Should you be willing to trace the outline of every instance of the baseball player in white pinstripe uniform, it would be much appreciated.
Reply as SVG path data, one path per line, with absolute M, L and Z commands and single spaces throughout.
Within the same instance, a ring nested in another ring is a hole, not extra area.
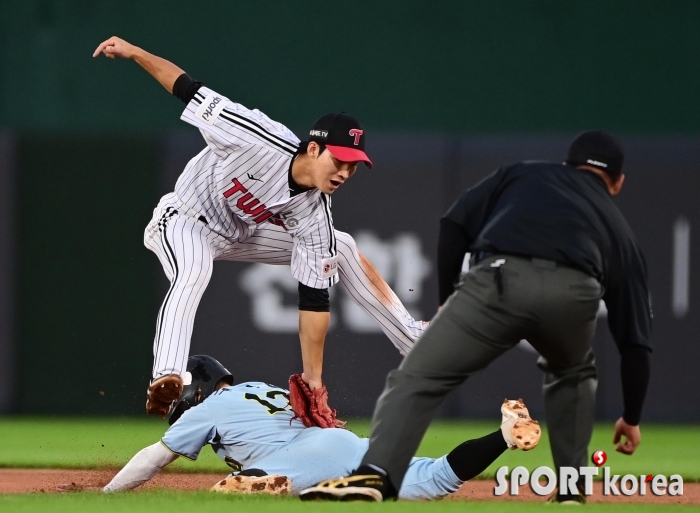
M 426 325 L 413 319 L 371 264 L 359 254 L 351 236 L 333 229 L 330 195 L 354 174 L 360 161 L 373 166 L 365 152 L 365 133 L 357 120 L 344 112 L 322 116 L 311 129 L 308 141 L 301 142 L 289 129 L 258 111 L 245 108 L 195 81 L 178 66 L 113 36 L 98 47 L 94 54 L 133 59 L 170 92 L 187 104 L 181 119 L 199 129 L 207 146 L 187 164 L 176 184 L 174 192 L 162 197 L 145 232 L 144 244 L 157 255 L 171 284 L 158 316 L 154 350 L 153 379 L 148 391 L 147 412 L 165 417 L 181 393 L 196 309 L 209 281 L 214 259 L 290 265 L 293 277 L 299 282 L 299 328 L 305 381 L 313 391 L 322 388 L 323 346 L 330 319 L 328 288 L 339 281 L 354 300 L 378 322 L 400 352 L 405 355 Z

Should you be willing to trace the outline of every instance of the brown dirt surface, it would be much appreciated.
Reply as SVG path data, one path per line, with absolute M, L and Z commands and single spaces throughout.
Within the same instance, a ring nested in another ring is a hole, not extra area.
M 51 493 L 63 491 L 94 490 L 100 489 L 106 485 L 117 472 L 117 470 L 75 470 L 53 469 L 0 469 L 0 493 Z M 163 472 L 139 488 L 144 490 L 163 489 L 169 489 L 189 491 L 206 490 L 222 479 L 224 475 L 208 473 L 173 473 Z
M 0 493 L 56 493 L 62 491 L 95 490 L 102 488 L 116 474 L 116 470 L 73 470 L 51 469 L 0 469 Z M 594 482 L 594 495 L 588 498 L 588 502 L 677 504 L 700 505 L 700 483 L 684 483 L 683 496 L 655 496 L 648 491 L 646 496 L 602 496 L 602 483 Z M 185 491 L 208 490 L 225 476 L 209 473 L 174 473 L 164 472 L 139 488 L 139 490 L 167 489 Z M 533 494 L 527 486 L 521 487 L 519 496 L 494 496 L 495 481 L 486 480 L 474 480 L 464 484 L 451 498 L 459 500 L 488 501 L 543 501 L 544 499 Z

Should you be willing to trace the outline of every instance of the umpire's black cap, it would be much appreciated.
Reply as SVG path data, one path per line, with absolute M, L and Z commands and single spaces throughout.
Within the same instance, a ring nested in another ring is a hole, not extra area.
M 580 134 L 574 139 L 569 148 L 566 163 L 574 167 L 584 165 L 589 165 L 600 169 L 615 178 L 621 174 L 624 160 L 624 154 L 621 146 L 618 140 L 611 135 L 603 131 L 598 130 L 584 132 Z

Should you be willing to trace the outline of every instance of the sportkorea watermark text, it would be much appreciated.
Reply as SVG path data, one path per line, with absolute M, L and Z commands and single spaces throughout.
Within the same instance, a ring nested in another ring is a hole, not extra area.
M 560 494 L 578 495 L 582 493 L 588 496 L 593 494 L 593 480 L 600 475 L 600 467 L 560 467 L 558 476 L 552 468 L 545 466 L 537 467 L 531 472 L 523 466 L 514 467 L 509 474 L 509 467 L 503 466 L 496 471 L 496 485 L 494 489 L 494 495 L 498 496 L 507 495 L 517 496 L 521 487 L 528 486 L 535 495 L 546 496 L 553 494 L 558 488 Z M 602 475 L 602 492 L 606 497 L 611 495 L 618 496 L 645 495 L 649 493 L 656 496 L 668 495 L 675 496 L 683 495 L 683 477 L 677 474 L 667 476 L 659 474 L 637 475 L 628 474 L 624 475 L 614 474 L 609 467 L 604 467 Z M 583 485 L 580 491 L 577 485 L 580 481 Z

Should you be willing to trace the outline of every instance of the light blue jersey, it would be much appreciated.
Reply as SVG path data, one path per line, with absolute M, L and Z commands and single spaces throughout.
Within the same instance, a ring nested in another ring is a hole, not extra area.
M 296 493 L 321 481 L 349 474 L 358 467 L 368 447 L 368 440 L 343 429 L 306 428 L 299 420 L 294 420 L 288 398 L 288 391 L 261 382 L 249 382 L 238 385 L 225 387 L 214 393 L 199 405 L 186 411 L 168 430 L 162 438 L 162 443 L 176 454 L 195 460 L 203 446 L 208 444 L 235 472 L 251 468 L 261 469 L 268 473 L 286 475 L 292 482 L 292 492 Z M 426 458 L 413 458 L 400 491 L 400 497 L 406 499 L 421 499 L 441 497 L 457 490 L 462 483 L 454 473 L 444 457 L 436 459 Z

